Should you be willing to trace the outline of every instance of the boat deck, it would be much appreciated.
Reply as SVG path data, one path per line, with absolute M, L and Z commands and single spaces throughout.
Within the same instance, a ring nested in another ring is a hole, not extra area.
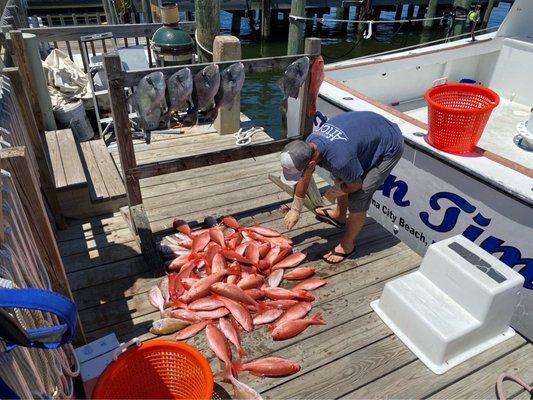
M 328 325 L 311 327 L 302 334 L 290 340 L 275 343 L 264 328 L 243 336 L 243 346 L 249 353 L 247 359 L 276 355 L 293 359 L 303 366 L 298 374 L 281 379 L 262 379 L 243 373 L 241 378 L 262 393 L 265 398 L 365 398 L 376 397 L 415 398 L 429 397 L 452 398 L 495 398 L 494 383 L 499 373 L 507 371 L 522 375 L 529 382 L 533 381 L 533 346 L 518 335 L 506 342 L 481 354 L 440 376 L 433 374 L 407 349 L 370 308 L 370 302 L 379 297 L 384 285 L 388 280 L 416 269 L 421 261 L 419 256 L 373 221 L 369 219 L 359 239 L 357 252 L 348 260 L 335 267 L 320 261 L 320 256 L 337 242 L 341 234 L 339 230 L 315 220 L 311 212 L 305 212 L 296 228 L 289 233 L 298 249 L 307 251 L 309 263 L 317 268 L 318 276 L 328 277 L 328 284 L 316 291 L 313 312 L 321 311 Z M 158 314 L 147 301 L 147 292 L 163 272 L 150 270 L 120 213 L 71 222 L 66 230 L 59 232 L 59 244 L 88 341 L 114 331 L 122 342 L 136 336 L 145 340 L 153 337 L 146 331 Z M 142 191 L 151 225 L 155 231 L 167 228 L 175 215 L 190 221 L 202 221 L 206 215 L 233 214 L 245 224 L 259 223 L 283 231 L 280 205 L 289 201 L 288 195 L 267 180 L 267 173 L 279 171 L 278 154 L 264 156 L 142 180 Z M 219 136 L 209 127 L 191 134 L 161 137 L 154 136 L 151 146 L 139 142 L 135 145 L 139 162 L 147 162 L 181 154 L 187 155 L 234 146 L 233 136 Z M 219 370 L 219 365 L 206 345 L 204 334 L 200 334 L 188 341 L 198 346 L 210 360 L 214 370 Z M 526 393 L 518 387 L 506 384 L 508 395 L 525 399 Z M 254 141 L 268 140 L 265 135 L 255 137 Z
M 516 143 L 518 134 L 516 127 L 518 123 L 525 121 L 529 118 L 531 107 L 507 100 L 502 98 L 499 105 L 494 109 L 483 133 L 478 143 L 478 147 L 490 151 L 527 168 L 533 167 L 533 152 L 521 149 Z M 426 123 L 428 119 L 426 103 L 424 99 L 409 102 L 396 108 L 414 118 Z

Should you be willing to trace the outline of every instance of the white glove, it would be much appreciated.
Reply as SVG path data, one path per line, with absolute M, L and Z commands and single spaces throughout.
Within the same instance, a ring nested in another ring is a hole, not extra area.
M 304 199 L 299 197 L 295 196 L 290 209 L 287 213 L 284 218 L 284 223 L 286 228 L 290 230 L 298 222 L 300 215 L 301 211 L 303 207 Z

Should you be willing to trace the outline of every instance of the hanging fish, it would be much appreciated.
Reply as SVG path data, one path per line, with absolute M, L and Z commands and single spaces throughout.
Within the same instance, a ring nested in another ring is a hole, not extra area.
M 148 131 L 157 129 L 162 117 L 168 110 L 165 95 L 166 86 L 163 73 L 159 71 L 148 74 L 139 81 L 134 93 L 128 99 L 128 101 L 136 112 L 137 112 L 141 129 Z
M 218 113 L 218 108 L 230 105 L 235 98 L 241 91 L 245 78 L 244 66 L 240 61 L 239 63 L 235 63 L 224 69 L 220 75 L 220 85 L 214 99 L 215 107 L 209 111 L 209 114 L 212 119 L 215 119 Z
M 308 116 L 313 116 L 316 111 L 316 104 L 319 91 L 322 83 L 324 79 L 324 61 L 322 56 L 318 56 L 314 60 L 310 70 L 310 74 L 308 104 L 307 108 Z
M 194 107 L 189 110 L 187 119 L 193 124 L 197 123 L 199 111 L 204 111 L 213 107 L 214 98 L 220 86 L 220 77 L 218 64 L 210 64 L 205 67 L 194 76 L 193 81 L 193 87 L 192 98 Z
M 169 78 L 167 83 L 170 107 L 169 105 L 169 112 L 174 113 L 186 110 L 192 106 L 193 78 L 192 71 L 188 68 L 183 68 L 175 73 Z
M 278 85 L 283 92 L 284 96 L 281 102 L 282 109 L 286 112 L 288 100 L 289 97 L 298 98 L 298 94 L 301 87 L 306 80 L 309 69 L 310 61 L 308 57 L 304 56 L 291 63 L 287 68 L 282 78 L 278 81 Z

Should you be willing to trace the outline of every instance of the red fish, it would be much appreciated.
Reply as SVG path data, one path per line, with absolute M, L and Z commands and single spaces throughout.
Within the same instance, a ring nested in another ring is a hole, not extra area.
M 278 308 L 285 310 L 286 310 L 299 303 L 299 301 L 298 300 L 290 299 L 282 299 L 278 300 L 273 300 L 264 302 L 264 303 L 267 307 Z
M 185 340 L 191 337 L 192 337 L 204 329 L 212 321 L 203 321 L 196 323 L 189 326 L 180 330 L 176 335 L 175 339 L 178 340 Z
M 259 252 L 260 258 L 262 258 L 266 257 L 266 256 L 270 250 L 271 246 L 270 242 L 264 242 L 266 243 L 261 243 L 259 246 Z
M 219 253 L 215 254 L 212 260 L 211 265 L 211 272 L 214 273 L 218 273 L 224 271 L 226 268 L 226 262 L 224 257 L 218 252 Z
M 231 322 L 224 318 L 220 318 L 219 323 L 220 329 L 226 338 L 234 345 L 237 350 L 239 357 L 243 357 L 247 354 L 241 345 L 240 338 L 239 334 Z
M 277 325 L 272 332 L 272 336 L 274 340 L 285 340 L 293 337 L 299 334 L 305 330 L 308 326 L 313 325 L 326 325 L 321 316 L 319 312 L 308 319 L 301 319 L 288 321 L 282 324 Z
M 263 288 L 264 295 L 273 300 L 296 300 L 311 301 L 315 298 L 305 291 L 292 291 L 287 289 L 275 287 L 276 288 L 267 288 Z
M 244 257 L 245 252 L 249 244 L 248 242 L 247 242 L 239 244 L 235 249 L 235 252 L 239 254 Z
M 188 306 L 188 308 L 193 311 L 210 311 L 224 306 L 224 303 L 218 299 L 217 299 L 212 296 L 201 298 L 192 302 Z
M 236 230 L 240 229 L 241 227 L 241 226 L 235 218 L 231 216 L 227 216 L 222 218 L 222 223 L 228 227 L 232 228 Z
M 306 255 L 302 252 L 298 252 L 288 256 L 281 261 L 272 266 L 272 271 L 282 268 L 291 268 L 296 266 L 302 262 L 306 257 Z
M 206 267 L 206 272 L 209 276 L 212 272 L 212 266 L 214 257 L 218 254 L 222 247 L 215 243 L 212 242 L 207 245 L 207 249 L 205 252 L 203 259 L 205 263 Z
M 298 267 L 293 270 L 283 275 L 283 279 L 290 280 L 300 280 L 308 278 L 312 276 L 315 272 L 314 268 L 310 267 Z
M 244 290 L 255 288 L 259 287 L 264 281 L 262 276 L 261 275 L 253 274 L 250 274 L 243 276 L 239 282 L 238 281 L 237 286 Z
M 223 317 L 229 314 L 229 310 L 225 307 L 221 307 L 214 310 L 208 311 L 199 311 L 195 313 L 201 318 L 205 320 L 207 319 L 210 320 L 215 320 Z
M 172 318 L 184 320 L 193 323 L 201 322 L 203 319 L 195 312 L 185 309 L 175 309 L 170 312 L 170 317 Z
M 293 290 L 313 290 L 326 284 L 328 282 L 324 279 L 320 278 L 311 278 L 299 283 L 290 289 Z
M 225 365 L 223 373 L 223 376 L 227 376 L 232 375 L 231 352 L 228 342 L 220 330 L 216 326 L 212 324 L 208 324 L 206 327 L 206 333 L 208 344 L 211 349 L 215 354 Z
M 191 255 L 194 255 L 198 253 L 203 251 L 210 241 L 210 236 L 209 231 L 206 231 L 193 237 L 193 241 L 191 251 Z
M 220 251 L 220 254 L 226 258 L 232 261 L 236 261 L 242 264 L 249 265 L 251 264 L 251 262 L 243 256 L 233 250 L 225 249 L 224 249 Z
M 237 362 L 233 364 L 235 371 L 247 371 L 254 375 L 262 377 L 281 377 L 291 375 L 299 371 L 301 366 L 295 362 L 277 357 L 268 357 L 266 358 L 258 359 L 248 363 L 239 363 Z
M 283 269 L 277 269 L 270 274 L 268 278 L 268 283 L 269 287 L 278 287 L 282 280 L 284 271 Z
M 200 298 L 205 296 L 209 294 L 211 286 L 215 283 L 223 279 L 227 272 L 224 271 L 222 272 L 210 275 L 196 282 L 190 290 L 183 294 L 180 298 L 180 300 L 186 303 L 189 303 Z
M 274 265 L 280 262 L 289 256 L 292 252 L 292 248 L 290 247 L 284 247 L 286 248 L 281 248 L 279 253 L 273 261 L 272 265 Z
M 286 322 L 293 320 L 301 319 L 305 317 L 310 310 L 311 310 L 312 306 L 310 302 L 300 302 L 295 305 L 291 307 L 282 315 L 280 319 L 273 324 L 269 325 L 268 330 L 272 330 L 276 327 Z
M 253 329 L 253 321 L 251 316 L 248 310 L 244 306 L 239 303 L 227 298 L 219 296 L 218 298 L 224 302 L 226 308 L 230 311 L 232 315 L 235 319 L 246 331 L 251 332 Z
M 264 297 L 264 294 L 262 290 L 253 288 L 254 289 L 249 289 L 245 290 L 246 295 L 247 294 L 255 300 L 258 300 Z
M 184 254 L 179 256 L 173 260 L 172 261 L 167 268 L 172 271 L 179 271 L 182 267 L 184 265 L 189 261 L 189 254 Z
M 240 276 L 236 275 L 229 275 L 227 279 L 227 283 L 235 285 L 240 281 Z
M 272 246 L 270 250 L 266 256 L 265 255 L 264 260 L 268 265 L 268 267 L 271 267 L 278 256 L 281 250 L 282 249 L 278 246 Z
M 242 289 L 236 285 L 220 282 L 216 282 L 211 287 L 211 291 L 219 295 L 241 303 L 251 304 L 252 305 L 257 306 L 258 304 L 255 300 L 246 294 L 243 289 Z
M 177 218 L 175 218 L 173 222 L 173 226 L 176 231 L 180 232 L 190 237 L 191 237 L 191 229 L 187 223 L 187 222 L 181 219 Z
M 223 247 L 225 246 L 225 241 L 223 233 L 221 228 L 217 226 L 215 226 L 211 228 L 210 227 L 209 232 L 211 240 Z
M 244 228 L 248 231 L 251 231 L 256 233 L 265 237 L 278 237 L 282 235 L 278 232 L 274 230 L 269 228 L 257 225 L 255 226 Z
M 230 249 L 234 249 L 241 243 L 243 238 L 241 234 L 238 232 L 235 233 L 226 238 L 227 247 Z
M 254 326 L 255 325 L 267 324 L 274 321 L 282 315 L 284 311 L 282 309 L 274 308 L 270 308 L 272 309 L 267 309 L 263 312 L 259 314 L 256 315 L 253 319 Z
M 315 58 L 315 59 L 310 69 L 308 103 L 307 108 L 308 112 L 308 116 L 311 117 L 315 114 L 316 110 L 316 104 L 319 90 L 324 79 L 324 61 L 321 55 Z
M 248 246 L 246 248 L 244 255 L 250 262 L 254 265 L 258 263 L 260 258 L 259 246 L 254 242 L 249 242 Z

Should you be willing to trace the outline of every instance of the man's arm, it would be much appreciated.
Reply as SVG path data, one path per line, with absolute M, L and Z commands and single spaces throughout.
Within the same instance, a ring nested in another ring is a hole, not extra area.
M 307 192 L 314 171 L 316 166 L 316 161 L 311 161 L 306 168 L 303 173 L 303 174 L 297 183 L 295 188 L 293 200 L 291 208 L 287 213 L 284 219 L 286 229 L 291 229 L 296 224 L 299 219 L 300 214 L 303 207 L 303 202 Z

